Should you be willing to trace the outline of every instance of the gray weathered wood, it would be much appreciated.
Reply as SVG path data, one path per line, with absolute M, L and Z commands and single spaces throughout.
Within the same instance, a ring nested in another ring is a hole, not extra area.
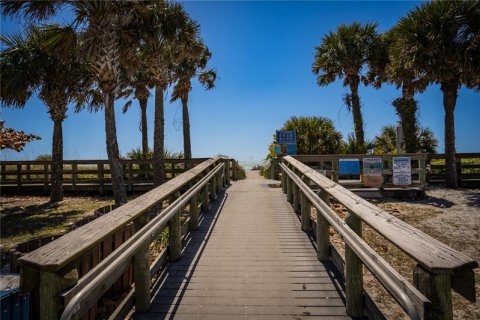
M 347 244 L 345 247 L 345 264 L 346 272 L 345 270 L 346 279 L 345 277 L 346 287 L 346 299 L 347 313 L 353 317 L 362 317 L 364 308 L 363 297 L 363 269 L 362 262 Z M 353 213 L 349 212 L 346 217 L 345 220 L 348 226 L 356 233 L 360 236 L 362 235 L 362 224 L 360 218 Z
M 210 203 L 209 196 L 208 185 L 206 185 L 202 190 L 202 205 L 201 203 L 202 212 L 206 213 L 207 212 L 209 211 Z
M 169 244 L 168 248 L 170 261 L 174 261 L 180 258 L 182 250 L 182 243 L 181 236 L 182 238 L 181 224 L 181 220 L 180 213 L 178 213 L 168 222 L 169 228 Z M 171 198 L 173 200 L 180 196 L 180 192 L 177 191 Z
M 190 217 L 188 226 L 190 231 L 196 230 L 198 227 L 200 210 L 199 207 L 199 200 L 198 202 L 199 195 L 195 195 L 190 201 L 189 208 L 189 217 Z
M 451 289 L 451 274 L 433 274 L 419 265 L 418 264 L 414 271 L 414 275 L 413 275 L 415 287 L 419 289 L 432 303 L 431 308 L 429 311 L 428 319 L 445 320 L 452 320 L 453 318 L 452 300 Z
M 40 272 L 39 279 L 39 294 L 41 298 L 40 308 L 40 312 L 39 316 L 40 320 L 51 320 L 58 319 L 61 307 L 59 296 L 62 291 L 74 285 L 78 280 L 78 274 L 76 268 L 60 275 L 49 272 Z
M 325 218 L 322 213 L 317 210 L 317 215 L 316 236 L 317 252 L 317 256 L 320 261 L 325 261 L 330 259 L 330 226 Z M 320 198 L 326 203 L 324 204 L 330 205 L 330 200 L 329 195 L 324 191 L 320 191 Z
M 301 229 L 306 232 L 310 231 L 311 229 L 311 208 L 309 200 L 305 197 L 303 193 L 300 192 L 301 198 Z M 304 176 L 303 182 L 308 185 L 309 185 L 309 179 L 305 177 Z
M 150 304 L 150 285 L 149 254 L 149 245 L 147 244 L 140 250 L 135 254 L 134 258 L 134 262 L 135 292 L 136 292 L 135 299 L 135 307 L 138 312 L 145 312 L 149 310 Z M 149 215 L 145 214 L 138 218 L 134 222 L 134 227 L 137 232 L 148 222 L 148 216 Z

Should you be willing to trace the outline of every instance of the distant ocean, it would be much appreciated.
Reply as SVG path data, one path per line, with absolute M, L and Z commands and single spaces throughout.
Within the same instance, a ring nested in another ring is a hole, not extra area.
M 253 160 L 244 161 L 240 160 L 239 159 L 239 163 L 243 168 L 247 169 L 251 169 L 253 167 L 257 165 L 262 166 L 266 164 L 268 162 L 264 160 L 257 161 Z

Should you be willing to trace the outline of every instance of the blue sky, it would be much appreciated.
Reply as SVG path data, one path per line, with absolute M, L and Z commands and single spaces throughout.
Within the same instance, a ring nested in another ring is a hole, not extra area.
M 264 158 L 275 131 L 291 116 L 322 116 L 330 118 L 345 137 L 353 130 L 351 114 L 346 109 L 341 97 L 348 91 L 338 82 L 326 87 L 318 87 L 311 71 L 315 46 L 320 44 L 322 36 L 342 23 L 377 21 L 381 32 L 387 30 L 402 16 L 415 7 L 416 2 L 196 2 L 184 2 L 185 9 L 201 24 L 202 36 L 213 54 L 209 65 L 217 70 L 218 76 L 215 90 L 207 91 L 195 84 L 189 100 L 193 157 L 200 157 L 226 154 L 241 160 L 260 160 Z M 64 124 L 64 155 L 66 159 L 106 159 L 103 113 L 92 114 L 87 112 L 75 113 L 70 110 Z M 39 135 L 44 139 L 28 144 L 23 152 L 4 151 L 2 159 L 32 159 L 41 154 L 50 153 L 53 126 L 43 105 L 37 98 L 31 98 L 24 110 L 1 109 L 1 116 L 10 127 Z M 480 148 L 479 135 L 480 93 L 462 87 L 455 112 L 457 152 L 478 152 Z M 397 118 L 391 103 L 401 92 L 388 85 L 379 90 L 362 86 L 360 94 L 367 138 L 372 140 L 384 125 L 396 123 Z M 441 92 L 439 86 L 432 86 L 424 93 L 416 96 L 420 109 L 419 117 L 421 125 L 431 128 L 439 141 L 439 152 L 443 152 L 444 116 Z M 121 154 L 141 145 L 139 126 L 139 108 L 133 108 L 126 114 L 121 113 L 122 101 L 116 109 L 117 129 Z M 165 105 L 166 147 L 173 152 L 183 150 L 180 103 Z M 1 25 L 3 34 L 21 30 L 21 23 L 2 16 Z M 148 102 L 149 145 L 153 146 L 153 98 Z

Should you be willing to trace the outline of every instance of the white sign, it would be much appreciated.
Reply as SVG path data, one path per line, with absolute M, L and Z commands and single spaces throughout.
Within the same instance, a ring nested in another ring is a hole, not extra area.
M 369 187 L 381 187 L 383 183 L 383 179 L 382 174 L 383 173 L 382 166 L 382 158 L 363 158 L 363 182 L 364 186 Z
M 394 157 L 393 160 L 393 184 L 396 185 L 410 185 L 411 183 L 411 158 L 409 157 Z

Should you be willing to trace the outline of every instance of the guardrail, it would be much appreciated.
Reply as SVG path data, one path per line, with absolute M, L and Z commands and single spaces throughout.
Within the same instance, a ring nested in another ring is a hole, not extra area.
M 95 191 L 102 195 L 107 189 L 111 189 L 111 178 L 108 160 L 64 160 L 63 165 L 63 181 L 64 189 L 70 191 Z M 51 161 L 2 161 L 0 164 L 0 187 L 4 189 L 16 189 L 17 192 L 21 192 L 27 189 L 39 189 L 46 192 L 50 189 L 51 166 Z M 123 171 L 125 184 L 127 191 L 145 191 L 153 188 L 153 161 L 149 160 L 121 160 Z M 190 160 L 180 159 L 165 159 L 165 179 L 171 179 L 186 171 L 186 168 L 191 168 L 208 159 L 206 158 L 199 158 Z
M 315 230 L 318 259 L 323 260 L 331 259 L 346 279 L 346 297 L 347 313 L 352 317 L 363 316 L 364 309 L 370 310 L 366 302 L 372 303 L 364 294 L 362 265 L 365 265 L 402 307 L 412 319 L 453 319 L 451 289 L 453 289 L 470 301 L 475 301 L 475 285 L 473 269 L 479 266 L 476 261 L 457 251 L 387 213 L 292 157 L 288 156 L 283 158 L 280 167 L 282 172 L 281 177 L 283 192 L 287 194 L 288 201 L 292 202 L 294 208 L 301 216 L 301 226 L 304 231 Z M 416 261 L 417 265 L 413 271 L 414 285 L 411 284 L 394 269 L 378 254 L 362 240 L 362 222 L 366 223 L 382 236 Z M 330 242 L 330 227 L 334 228 L 346 242 L 345 262 Z M 330 198 L 348 208 L 348 215 L 344 221 L 330 208 Z M 310 209 L 313 205 L 317 211 L 317 222 L 312 224 Z M 314 189 L 320 189 L 318 196 L 312 189 L 312 184 Z
M 480 185 L 480 153 L 457 153 L 456 156 L 457 178 L 460 186 L 464 185 L 467 186 L 473 184 Z M 427 176 L 427 181 L 430 183 L 442 183 L 446 181 L 445 166 L 445 154 L 428 154 L 428 161 L 430 165 L 431 172 Z M 434 163 L 436 162 L 444 162 L 442 163 Z M 441 161 L 434 161 L 439 160 Z
M 137 312 L 148 309 L 150 301 L 150 277 L 157 272 L 167 259 L 174 260 L 180 258 L 182 247 L 182 234 L 197 228 L 200 211 L 207 212 L 211 201 L 215 199 L 219 191 L 233 179 L 241 179 L 245 174 L 234 160 L 227 158 L 215 158 L 207 160 L 156 188 L 85 225 L 38 249 L 19 258 L 21 270 L 21 294 L 32 292 L 33 304 L 37 309 L 33 309 L 34 318 L 43 319 L 59 319 L 62 312 L 62 319 L 77 318 L 84 315 L 87 319 L 96 319 L 96 302 L 108 291 L 122 283 L 124 291 L 129 293 L 114 313 L 123 313 L 134 301 Z M 168 248 L 149 266 L 149 244 L 158 237 L 167 226 L 169 231 Z M 181 213 L 188 205 L 188 217 L 182 227 L 181 220 Z M 133 281 L 134 291 L 130 289 Z

